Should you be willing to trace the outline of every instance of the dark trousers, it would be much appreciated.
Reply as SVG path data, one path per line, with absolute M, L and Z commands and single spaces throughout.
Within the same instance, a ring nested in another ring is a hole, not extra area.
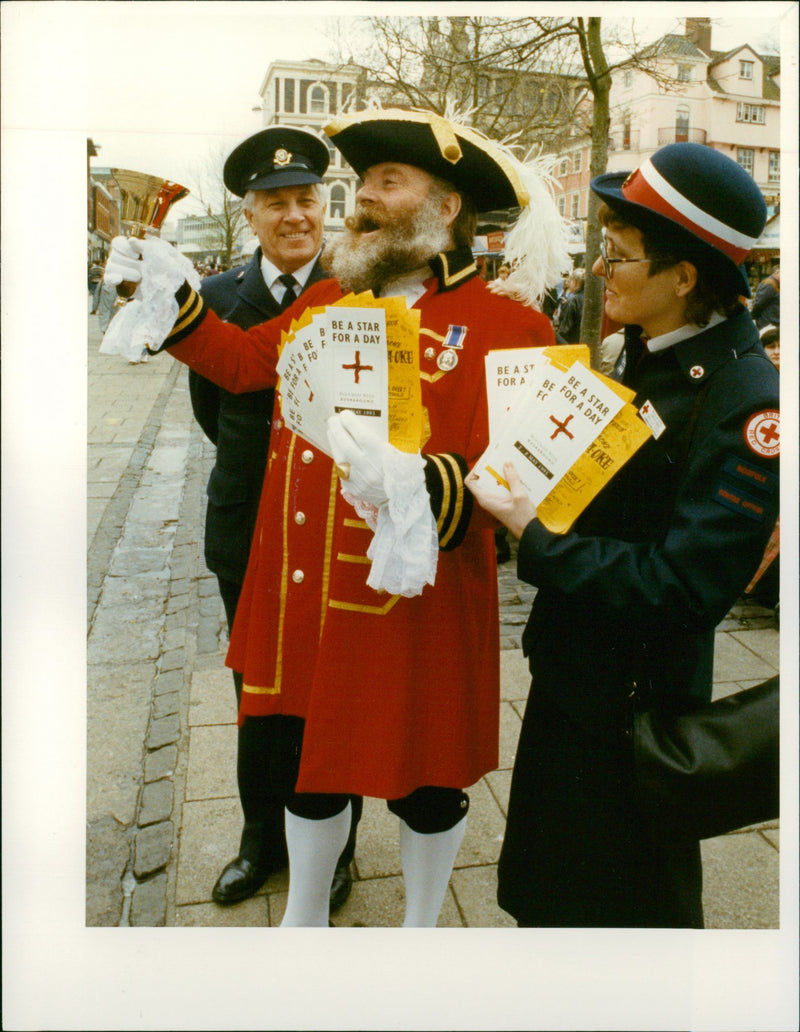
M 284 823 L 284 809 L 293 797 L 298 774 L 305 720 L 297 716 L 275 715 L 263 717 L 247 717 L 238 729 L 237 742 L 237 779 L 244 820 L 239 855 L 256 866 L 276 867 L 285 865 L 287 857 Z M 238 583 L 218 578 L 220 592 L 226 612 L 228 627 L 232 627 L 241 587 Z M 352 817 L 350 836 L 338 863 L 349 863 L 354 855 L 357 825 L 362 813 L 362 798 L 351 795 Z M 241 700 L 242 674 L 234 672 L 233 676 L 238 706 Z

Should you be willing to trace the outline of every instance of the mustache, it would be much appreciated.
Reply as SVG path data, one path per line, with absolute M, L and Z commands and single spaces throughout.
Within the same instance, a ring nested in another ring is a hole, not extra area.
M 373 206 L 366 206 L 357 204 L 354 213 L 345 219 L 345 227 L 352 232 L 360 233 L 369 232 L 395 224 L 398 219 Z

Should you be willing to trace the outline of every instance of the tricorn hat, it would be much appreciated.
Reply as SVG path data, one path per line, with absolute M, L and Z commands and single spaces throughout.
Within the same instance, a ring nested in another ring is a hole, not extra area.
M 340 116 L 325 126 L 325 131 L 360 177 L 373 165 L 389 162 L 409 164 L 445 180 L 472 200 L 479 212 L 522 207 L 529 203 L 529 194 L 512 160 L 504 150 L 477 131 L 434 113 L 425 111 L 377 108 Z
M 740 266 L 762 233 L 766 222 L 766 205 L 760 190 L 751 176 L 737 163 L 720 152 L 705 145 L 687 142 L 670 144 L 659 149 L 634 172 L 610 172 L 597 177 L 591 181 L 592 190 L 622 216 L 638 226 L 657 228 L 665 245 L 687 245 L 697 254 L 711 260 L 716 268 L 731 276 L 731 282 L 744 287 Z
M 330 161 L 329 150 L 323 140 L 307 130 L 283 126 L 273 126 L 261 131 L 246 139 L 233 150 L 226 160 L 223 171 L 223 179 L 226 187 L 237 196 L 243 197 L 248 190 L 276 189 L 282 187 L 320 183 Z

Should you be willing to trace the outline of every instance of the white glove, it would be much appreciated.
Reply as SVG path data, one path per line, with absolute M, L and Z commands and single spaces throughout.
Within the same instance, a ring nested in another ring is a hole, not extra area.
M 413 597 L 421 593 L 425 585 L 434 583 L 438 557 L 438 536 L 425 483 L 424 461 L 419 454 L 404 453 L 381 439 L 353 412 L 346 410 L 328 419 L 328 437 L 335 463 L 344 468 L 341 489 L 344 498 L 375 532 L 366 556 L 373 561 L 366 582 L 373 590 Z
M 104 274 L 104 282 L 112 286 L 116 286 L 123 282 L 139 283 L 142 277 L 141 246 L 142 241 L 136 238 L 127 238 L 123 236 L 113 238 Z
M 342 489 L 345 494 L 372 505 L 379 506 L 386 502 L 388 497 L 384 483 L 384 468 L 387 456 L 396 449 L 387 442 L 382 440 L 367 426 L 365 422 L 351 411 L 345 410 L 329 418 L 327 426 L 328 438 L 335 464 L 347 471 L 348 475 L 342 477 Z
M 190 261 L 169 244 L 157 238 L 143 239 L 118 237 L 113 241 L 107 264 L 105 280 L 112 284 L 124 281 L 137 283 L 134 298 L 122 307 L 109 326 L 100 349 L 103 354 L 119 354 L 132 361 L 138 361 L 144 351 L 157 352 L 172 329 L 178 316 L 178 305 L 174 295 L 187 279 L 192 289 L 199 290 L 200 280 Z

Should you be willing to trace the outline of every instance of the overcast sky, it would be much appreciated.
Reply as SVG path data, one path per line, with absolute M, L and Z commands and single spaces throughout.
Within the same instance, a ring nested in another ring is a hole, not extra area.
M 360 15 L 377 13 L 408 14 L 442 12 L 441 4 L 292 2 L 96 2 L 6 2 L 2 4 L 4 65 L 5 104 L 4 128 L 29 128 L 91 137 L 102 148 L 92 165 L 131 168 L 167 177 L 194 188 L 210 154 L 227 154 L 238 141 L 261 128 L 261 114 L 252 110 L 259 101 L 259 89 L 271 60 L 329 58 L 335 54 L 337 30 L 344 23 L 348 40 L 353 40 Z M 715 17 L 711 45 L 722 50 L 746 42 L 763 45 L 770 33 L 777 37 L 779 15 L 794 4 L 776 3 L 671 4 L 669 17 L 642 17 L 643 3 L 583 4 L 580 12 L 635 19 L 637 37 L 647 39 L 678 29 L 687 12 Z M 579 10 L 574 4 L 492 4 L 491 13 L 513 16 L 531 12 L 566 14 Z M 489 13 L 486 5 L 448 3 L 446 13 Z M 173 208 L 174 215 L 195 209 L 189 199 Z

